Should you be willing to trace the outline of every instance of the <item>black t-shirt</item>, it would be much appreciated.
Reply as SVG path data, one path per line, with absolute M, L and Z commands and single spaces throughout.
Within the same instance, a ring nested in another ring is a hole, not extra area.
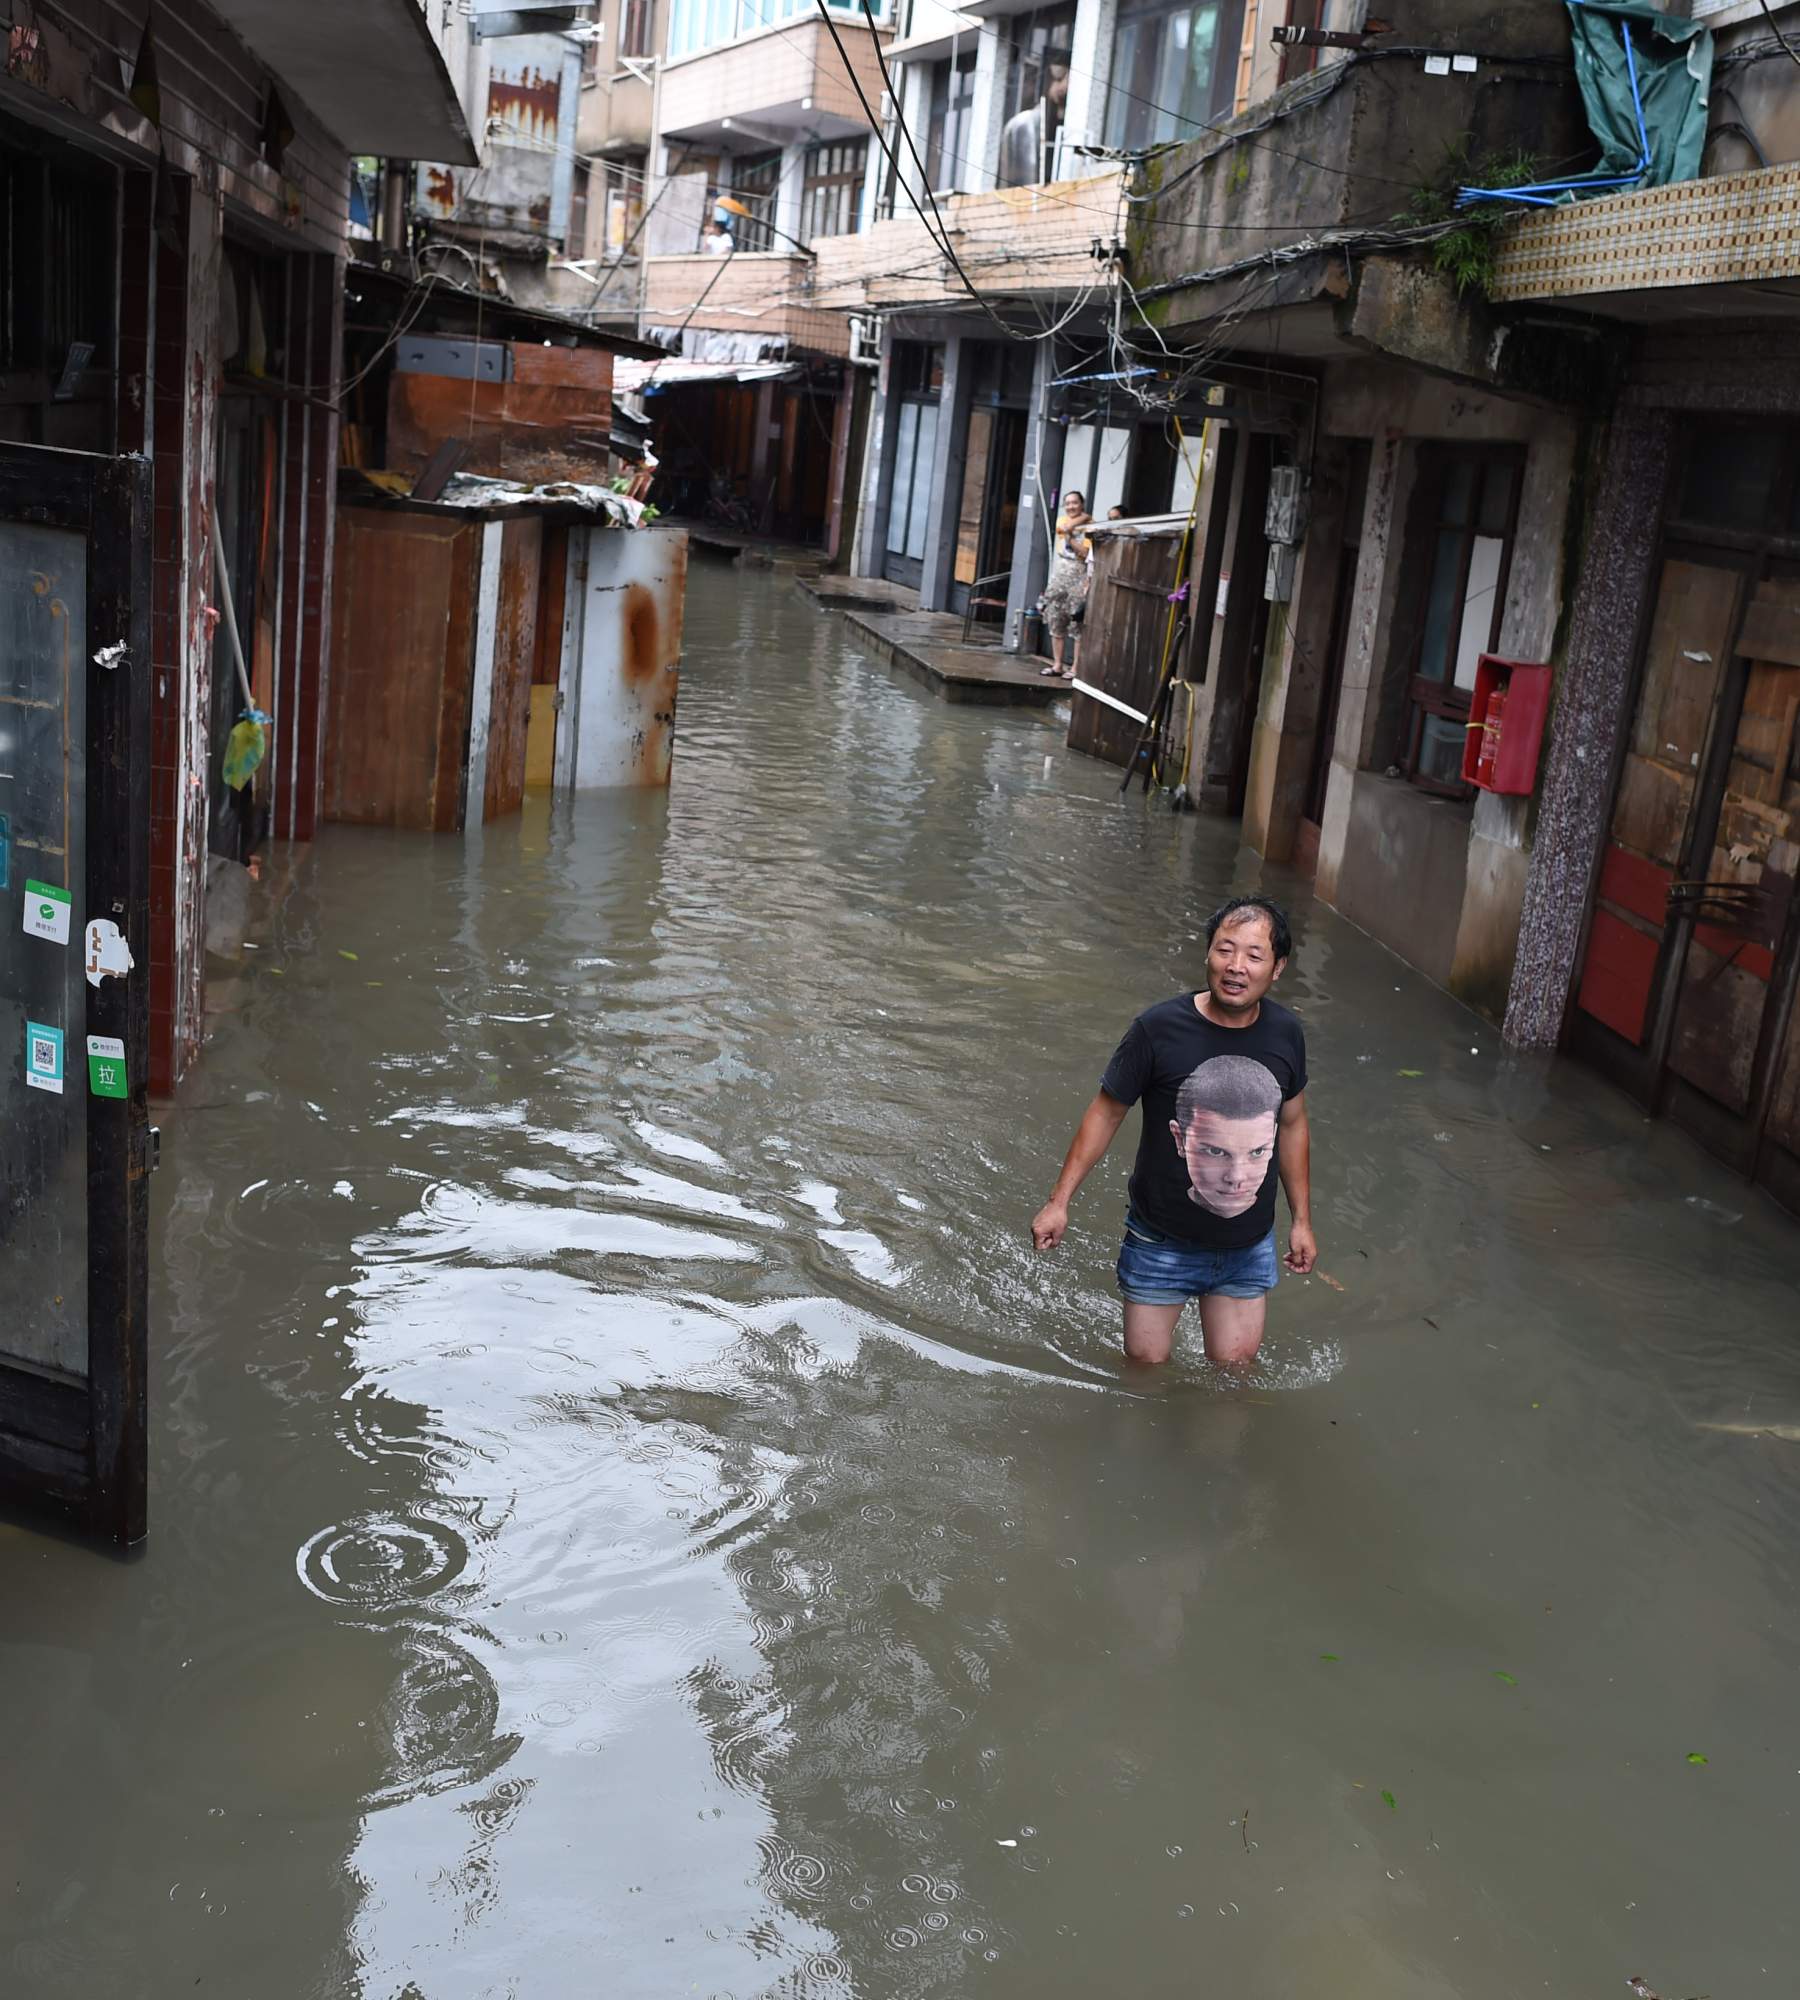
M 1306 1089 L 1305 1038 L 1294 1014 L 1266 997 L 1252 1026 L 1240 1029 L 1219 1028 L 1202 1015 L 1191 992 L 1149 1008 L 1131 1024 L 1105 1071 L 1100 1089 L 1127 1106 L 1143 1100 L 1143 1130 L 1129 1189 L 1132 1208 L 1152 1229 L 1211 1250 L 1243 1249 L 1260 1242 L 1274 1228 L 1279 1114 L 1283 1103 Z

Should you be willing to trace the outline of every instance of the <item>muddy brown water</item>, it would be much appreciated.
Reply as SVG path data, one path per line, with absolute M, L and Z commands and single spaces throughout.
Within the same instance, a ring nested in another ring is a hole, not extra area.
M 948 708 L 870 659 L 779 579 L 696 568 L 673 791 L 532 807 L 473 843 L 336 830 L 273 868 L 242 955 L 215 968 L 215 1035 L 167 1127 L 156 1209 L 152 1542 L 128 1565 L 0 1525 L 0 1992 L 39 1996 L 521 1996 L 1332 1995 L 1332 2000 L 1614 1994 L 1634 1972 L 1664 1995 L 1792 1994 L 1797 1980 L 1800 1445 L 1755 1427 L 1800 1421 L 1794 1226 L 1578 1069 L 1508 1060 L 1491 1030 L 1236 846 L 1230 826 L 1149 810 L 1036 716 Z M 1095 1178 L 1062 1254 L 1034 1258 L 1025 1230 L 1114 1038 L 1137 1006 L 1194 982 L 1199 919 L 1224 889 L 1261 881 L 1294 898 L 1299 948 L 1283 990 L 1309 1029 L 1321 1263 L 1343 1286 L 1284 1281 L 1257 1374 L 1226 1386 L 1188 1348 L 1152 1386 L 1121 1376 L 1111 1275 L 1128 1147 Z

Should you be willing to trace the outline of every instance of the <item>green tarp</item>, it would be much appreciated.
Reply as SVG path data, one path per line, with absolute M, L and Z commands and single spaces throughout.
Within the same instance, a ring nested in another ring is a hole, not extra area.
M 1568 183 L 1572 194 L 1612 192 L 1622 187 L 1660 185 L 1698 177 L 1706 135 L 1713 56 L 1713 35 L 1702 23 L 1668 14 L 1640 0 L 1568 0 L 1576 74 L 1590 127 L 1602 151 L 1598 166 Z M 1643 118 L 1642 137 L 1630 73 L 1634 62 Z M 1627 57 L 1622 29 L 1631 36 L 1631 58 Z M 1644 136 L 1648 142 L 1648 163 L 1644 161 Z

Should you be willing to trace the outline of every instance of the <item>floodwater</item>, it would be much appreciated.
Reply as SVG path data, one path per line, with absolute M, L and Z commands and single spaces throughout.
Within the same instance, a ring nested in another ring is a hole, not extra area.
M 753 1996 L 1556 1996 L 1793 1994 L 1799 1965 L 1800 1335 L 1794 1226 L 1585 1073 L 1507 1059 L 1491 1030 L 1235 846 L 1229 826 L 1149 809 L 1039 717 L 947 707 L 870 659 L 779 579 L 697 568 L 673 792 L 534 807 L 473 843 L 336 830 L 272 869 L 240 957 L 214 966 L 215 1038 L 166 1124 L 156 1208 L 152 1541 L 130 1564 L 0 1526 L 0 1991 L 23 2000 Z M 1037 1259 L 1025 1231 L 1113 1041 L 1137 1007 L 1195 981 L 1200 917 L 1223 890 L 1261 880 L 1294 898 L 1299 946 L 1283 990 L 1309 1029 L 1321 1280 L 1280 1285 L 1262 1366 L 1239 1384 L 1212 1379 L 1192 1342 L 1160 1380 L 1123 1377 L 1111 1276 L 1129 1145 L 1089 1184 L 1063 1252 Z

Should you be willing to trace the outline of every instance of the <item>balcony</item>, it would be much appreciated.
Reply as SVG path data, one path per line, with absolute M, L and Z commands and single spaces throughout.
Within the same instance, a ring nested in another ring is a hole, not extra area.
M 1613 316 L 1641 319 L 1716 310 L 1768 312 L 1776 300 L 1800 308 L 1800 162 L 1593 199 L 1528 216 L 1509 230 L 1496 256 L 1492 297 L 1497 302 L 1552 301 L 1579 304 Z M 1755 286 L 1755 307 L 1728 288 Z
M 646 259 L 645 325 L 661 328 L 680 326 L 788 342 L 789 348 L 838 358 L 848 355 L 848 323 L 841 314 L 812 306 L 813 270 L 810 260 L 797 254 L 740 252 L 725 260 L 711 255 L 654 256 Z
M 413 0 L 320 0 L 300 8 L 286 0 L 211 0 L 215 12 L 351 153 L 370 153 L 474 167 L 479 157 L 442 50 L 427 13 Z
M 806 138 L 844 138 L 869 129 L 869 121 L 827 29 L 817 18 L 752 33 L 729 43 L 668 61 L 661 75 L 660 120 L 662 138 L 738 150 L 747 145 L 778 146 Z M 878 106 L 884 89 L 871 30 L 846 20 L 837 29 L 869 103 Z
M 1111 239 L 1120 211 L 1120 176 L 1116 170 L 1082 179 L 938 199 L 950 241 L 978 293 L 1055 297 L 1068 294 L 1097 276 L 1091 249 L 1095 238 Z M 953 305 L 969 301 L 962 279 L 936 248 L 926 226 L 908 204 L 905 212 L 860 234 L 816 242 L 815 304 L 841 312 L 863 312 L 873 307 Z

